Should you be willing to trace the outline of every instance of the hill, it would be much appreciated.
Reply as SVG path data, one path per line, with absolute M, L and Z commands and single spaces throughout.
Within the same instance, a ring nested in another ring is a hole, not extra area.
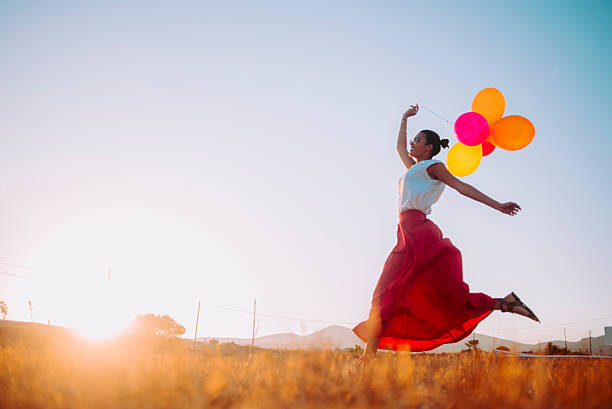
M 353 347 L 357 345 L 363 347 L 364 343 L 354 334 L 350 328 L 338 325 L 332 325 L 318 331 L 302 336 L 291 333 L 274 334 L 255 338 L 255 346 L 262 348 L 277 349 L 343 349 Z M 0 343 L 4 343 L 25 340 L 33 344 L 43 344 L 47 342 L 54 341 L 82 338 L 73 329 L 44 324 L 5 320 L 0 320 Z M 538 344 L 525 344 L 481 334 L 473 335 L 479 342 L 479 348 L 485 351 L 491 351 L 498 347 L 502 346 L 519 351 L 538 351 Z M 591 338 L 592 353 L 603 355 L 612 355 L 612 345 L 606 345 L 604 335 Z M 196 340 L 205 343 L 213 339 L 221 343 L 231 343 L 246 346 L 251 344 L 251 338 L 235 338 L 201 337 Z M 435 353 L 450 352 L 459 352 L 466 349 L 465 342 L 473 338 L 472 336 L 456 343 L 443 345 L 431 351 Z M 584 338 L 577 341 L 567 341 L 568 350 L 576 352 L 589 350 L 589 338 Z M 562 349 L 565 344 L 563 340 L 555 340 L 549 342 Z M 540 348 L 544 349 L 549 341 L 540 343 Z
M 356 345 L 363 347 L 364 343 L 356 336 L 350 328 L 337 325 L 332 325 L 314 333 L 302 336 L 291 333 L 274 334 L 255 338 L 254 345 L 262 348 L 293 349 L 303 348 L 310 349 L 338 348 L 342 349 L 352 347 Z M 479 340 L 479 348 L 485 351 L 491 351 L 501 346 L 511 349 L 516 348 L 517 351 L 537 351 L 539 347 L 543 349 L 548 341 L 540 344 L 528 344 L 518 343 L 513 341 L 481 334 L 475 334 L 475 339 Z M 604 335 L 591 339 L 593 353 L 612 355 L 612 346 L 605 344 Z M 431 351 L 435 353 L 450 352 L 459 352 L 466 348 L 465 342 L 473 338 L 472 336 L 456 343 L 443 345 Z M 228 338 L 202 337 L 196 339 L 201 342 L 207 342 L 214 339 L 222 343 L 234 343 L 240 345 L 250 345 L 251 338 Z M 578 341 L 567 342 L 568 350 L 577 351 L 589 351 L 589 339 L 585 338 Z M 564 341 L 556 340 L 551 343 L 559 347 L 564 347 Z

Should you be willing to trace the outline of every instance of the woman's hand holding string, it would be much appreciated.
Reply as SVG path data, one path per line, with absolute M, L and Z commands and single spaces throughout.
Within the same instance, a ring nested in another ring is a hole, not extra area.
M 410 105 L 410 107 L 403 115 L 402 119 L 406 119 L 409 117 L 416 115 L 419 109 L 418 104 L 414 104 L 416 105 Z

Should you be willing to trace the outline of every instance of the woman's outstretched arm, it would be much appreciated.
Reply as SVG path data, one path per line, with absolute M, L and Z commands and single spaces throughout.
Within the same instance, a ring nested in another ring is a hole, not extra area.
M 437 163 L 428 167 L 427 171 L 430 176 L 441 181 L 456 190 L 463 195 L 480 202 L 505 214 L 514 215 L 520 211 L 521 209 L 519 205 L 513 202 L 500 203 L 484 194 L 474 187 L 458 179 L 448 171 L 446 167 L 441 163 Z
M 409 169 L 416 163 L 413 158 L 409 155 L 407 147 L 407 118 L 415 115 L 418 111 L 418 104 L 410 105 L 410 109 L 403 114 L 400 127 L 399 134 L 398 132 L 397 149 L 398 153 L 402 162 L 407 169 Z

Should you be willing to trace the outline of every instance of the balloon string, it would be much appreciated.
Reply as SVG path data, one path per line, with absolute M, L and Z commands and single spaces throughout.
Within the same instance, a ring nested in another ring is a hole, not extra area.
M 439 118 L 446 122 L 446 123 L 450 124 L 452 123 L 440 115 L 421 104 L 420 107 L 424 108 L 425 109 L 431 113 L 435 115 Z
M 421 104 L 420 107 L 421 107 L 433 114 L 445 122 L 449 125 L 449 135 L 452 137 L 456 137 L 454 131 L 453 123 L 449 121 L 437 113 L 433 111 L 425 106 Z M 413 134 L 417 132 L 417 131 L 411 128 L 412 127 L 407 127 L 408 130 Z

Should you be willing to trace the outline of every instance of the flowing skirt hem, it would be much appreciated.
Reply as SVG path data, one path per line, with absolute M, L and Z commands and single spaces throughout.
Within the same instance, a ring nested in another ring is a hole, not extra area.
M 494 309 L 490 309 L 474 317 L 469 319 L 461 324 L 450 329 L 442 335 L 431 339 L 413 339 L 382 335 L 377 349 L 385 350 L 419 352 L 428 351 L 436 348 L 444 344 L 459 342 L 471 334 L 479 323 L 492 313 Z M 364 342 L 367 342 L 367 325 L 368 321 L 363 321 L 353 328 L 353 332 Z

